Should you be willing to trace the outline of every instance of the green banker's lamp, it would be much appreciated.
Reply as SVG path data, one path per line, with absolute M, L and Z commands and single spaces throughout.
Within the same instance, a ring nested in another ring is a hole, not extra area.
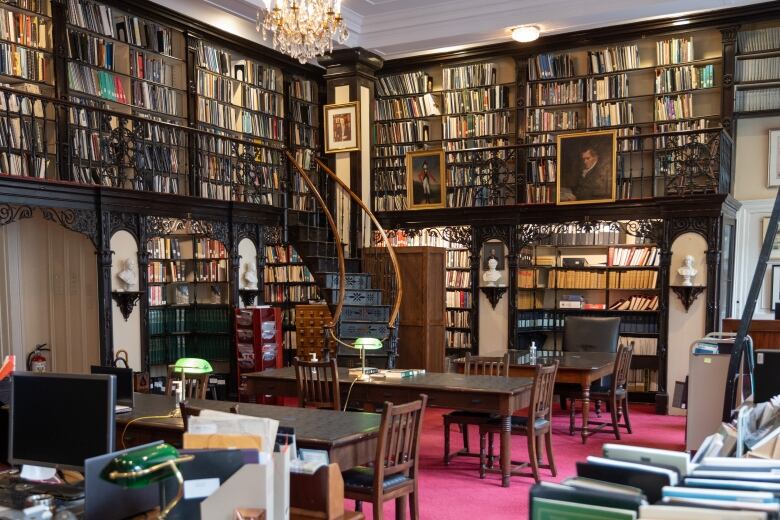
M 185 400 L 186 384 L 186 374 L 199 375 L 211 373 L 213 372 L 213 368 L 207 360 L 198 358 L 179 358 L 176 362 L 173 368 L 173 374 L 181 374 L 181 386 L 179 396 L 179 401 Z
M 382 342 L 379 338 L 366 337 L 364 338 L 357 338 L 352 347 L 353 348 L 361 351 L 361 368 L 359 373 L 357 372 L 350 371 L 350 375 L 359 375 L 360 379 L 366 379 L 370 373 L 375 372 L 375 369 L 369 372 L 366 371 L 365 360 L 365 350 L 378 350 L 382 348 Z
M 179 463 L 190 461 L 195 457 L 191 455 L 182 455 L 172 446 L 168 444 L 158 444 L 158 445 L 131 450 L 124 454 L 113 459 L 103 470 L 100 475 L 103 480 L 132 489 L 136 489 L 159 483 L 171 477 L 175 477 L 178 482 L 178 490 L 176 495 L 161 511 L 158 518 L 164 520 L 183 497 L 183 478 L 178 468 Z

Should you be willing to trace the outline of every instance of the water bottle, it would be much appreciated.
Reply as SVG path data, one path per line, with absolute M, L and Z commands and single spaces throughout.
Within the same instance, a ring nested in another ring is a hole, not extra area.
M 533 340 L 529 348 L 530 360 L 532 364 L 535 364 L 536 360 L 537 348 L 534 341 Z

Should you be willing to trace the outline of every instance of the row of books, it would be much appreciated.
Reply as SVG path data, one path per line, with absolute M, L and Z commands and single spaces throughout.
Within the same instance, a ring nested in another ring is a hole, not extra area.
M 477 137 L 489 135 L 506 134 L 511 131 L 510 118 L 510 114 L 506 112 L 496 112 L 484 114 L 471 114 L 456 116 L 448 116 L 442 120 L 443 139 Z
M 715 87 L 714 74 L 714 64 L 708 64 L 703 66 L 690 66 L 662 69 L 656 70 L 655 93 L 671 93 L 677 91 L 703 89 Z M 738 69 L 741 62 L 737 62 Z
M 463 270 L 448 270 L 446 273 L 446 286 L 452 288 L 456 288 L 469 289 L 471 285 L 471 272 Z
M 214 260 L 203 262 L 196 262 L 194 268 L 195 280 L 199 282 L 229 282 L 228 267 L 226 262 Z
M 471 261 L 470 258 L 470 251 L 466 249 L 449 249 L 446 254 L 446 264 L 447 268 L 470 268 Z
M 494 63 L 479 63 L 475 64 L 447 68 L 443 68 L 443 90 L 457 90 L 492 85 L 497 84 L 497 65 Z
M 304 147 L 315 148 L 318 146 L 317 133 L 317 129 L 294 121 L 291 124 L 291 136 L 292 144 L 297 147 Z
M 600 101 L 629 96 L 629 76 L 626 74 L 618 74 L 611 76 L 607 76 L 600 78 L 589 78 L 588 81 L 589 86 L 590 100 L 596 100 Z
M 177 79 L 176 74 L 179 70 L 166 61 L 153 54 L 149 54 L 142 51 L 130 50 L 130 71 L 132 76 L 139 79 L 151 81 L 169 86 L 175 86 Z
M 568 54 L 553 54 L 547 53 L 534 56 L 528 60 L 528 77 L 530 81 L 539 80 L 570 77 L 575 75 L 575 67 L 573 58 Z
M 281 72 L 275 68 L 264 64 L 244 59 L 233 61 L 231 54 L 227 51 L 207 44 L 201 41 L 198 45 L 198 66 L 233 79 L 278 92 L 277 84 L 281 77 Z
M 241 83 L 236 83 L 227 78 L 213 74 L 200 68 L 197 72 L 197 91 L 199 95 L 208 97 L 215 100 L 256 111 L 262 112 L 280 117 L 284 116 L 283 99 L 280 94 Z
M 608 287 L 618 289 L 653 289 L 657 288 L 658 271 L 654 270 L 630 270 L 632 271 L 610 272 L 608 279 Z
M 295 77 L 290 80 L 290 96 L 302 100 L 312 103 L 316 102 L 315 98 L 316 86 L 313 81 Z
M 217 240 L 201 238 L 201 239 L 194 239 L 194 259 L 213 259 L 215 258 L 224 259 L 228 258 L 227 250 L 224 244 Z
M 432 94 L 423 94 L 425 95 L 383 99 L 379 99 L 375 100 L 375 116 L 377 121 L 385 120 L 411 118 L 417 118 L 440 115 L 440 111 L 435 99 Z
M 374 170 L 374 190 L 377 192 L 407 190 L 406 185 L 405 164 L 395 164 L 397 165 L 379 167 Z M 404 160 L 398 159 L 399 163 Z
M 494 86 L 490 87 L 464 91 L 448 92 L 444 92 L 442 105 L 445 114 L 460 114 L 470 112 L 487 111 L 503 109 L 507 109 L 510 107 L 509 100 L 509 88 L 506 86 Z
M 160 283 L 183 282 L 187 281 L 187 270 L 186 265 L 182 262 L 174 261 L 166 263 L 155 261 L 150 261 L 147 268 L 149 283 Z
M 447 322 L 446 320 L 447 327 L 464 328 L 469 328 L 471 321 L 471 314 L 469 311 L 459 310 L 448 310 L 447 313 Z
M 774 81 L 780 79 L 780 56 L 751 59 L 741 59 L 736 61 L 736 75 L 737 81 Z
M 543 183 L 552 183 L 556 181 L 557 175 L 556 160 L 552 159 L 535 159 L 527 162 L 526 167 L 526 181 L 532 184 Z
M 0 39 L 10 42 L 25 45 L 29 47 L 44 49 L 49 49 L 49 23 L 44 19 L 36 16 L 3 9 L 0 13 Z
M 69 88 L 97 97 L 124 104 L 129 103 L 120 76 L 101 70 L 97 70 L 85 65 L 74 62 L 68 62 L 68 80 Z
M 579 79 L 570 81 L 560 82 L 528 83 L 528 105 L 533 106 L 569 104 L 585 102 L 585 80 Z
M 628 298 L 622 298 L 610 305 L 609 310 L 629 311 L 653 311 L 658 310 L 659 300 L 658 296 L 649 296 L 635 295 Z
M 517 328 L 519 332 L 527 331 L 531 329 L 551 329 L 562 331 L 567 313 L 560 310 L 541 309 L 537 310 L 517 310 Z M 658 321 L 654 316 L 632 315 L 620 315 L 621 320 L 619 332 L 623 335 L 640 334 L 658 334 Z M 578 311 L 578 315 L 584 315 L 599 316 L 610 315 L 609 311 L 595 311 L 591 313 Z
M 51 74 L 50 69 L 51 60 L 49 56 L 42 52 L 18 46 L 14 44 L 0 43 L 0 74 L 11 76 L 15 76 L 27 80 L 41 82 L 48 82 Z
M 580 116 L 579 112 L 575 110 L 561 111 L 550 111 L 542 109 L 534 109 L 527 112 L 527 132 L 551 132 L 563 130 L 577 130 L 580 126 Z
M 459 291 L 446 291 L 446 307 L 451 308 L 470 309 L 472 306 L 472 293 L 469 291 Z
M 115 33 L 113 21 L 112 8 L 106 5 L 94 3 L 86 0 L 74 0 L 68 2 L 68 23 L 108 37 L 115 38 Z
M 656 42 L 657 65 L 667 65 L 684 63 L 694 60 L 694 49 L 692 37 L 684 37 L 680 38 L 674 38 L 667 40 L 663 40 Z
M 615 72 L 626 70 L 635 69 L 641 67 L 638 45 L 634 44 L 618 47 L 613 47 L 595 51 L 588 51 L 589 72 L 597 74 Z
M 50 15 L 49 6 L 49 0 L 8 0 L 6 4 L 22 9 L 45 15 Z
M 591 227 L 589 232 L 584 232 L 575 224 L 570 224 L 556 228 L 556 233 L 551 234 L 548 238 L 540 241 L 538 245 L 563 246 L 598 245 L 617 245 L 626 243 L 626 234 L 617 227 L 614 227 L 607 223 L 596 224 Z
M 739 31 L 737 37 L 738 53 L 747 53 L 776 50 L 780 49 L 780 27 L 766 27 L 760 29 Z
M 656 266 L 660 264 L 660 249 L 654 247 L 635 247 L 631 248 L 617 247 L 609 247 L 607 254 L 607 266 Z
M 421 120 L 394 121 L 393 122 L 375 123 L 373 130 L 373 139 L 375 144 L 379 145 L 401 143 L 415 143 L 427 141 L 430 137 L 430 128 L 428 122 Z
M 159 237 L 150 239 L 147 243 L 147 251 L 152 259 L 181 259 L 182 257 L 181 241 L 177 238 L 165 238 Z
M 416 71 L 408 73 L 395 75 L 382 76 L 377 78 L 376 92 L 378 96 L 394 96 L 419 94 L 433 91 L 433 81 L 431 76 L 422 71 Z
M 313 300 L 319 300 L 318 290 L 316 286 L 300 285 L 290 285 L 266 284 L 264 287 L 264 301 L 269 304 L 276 303 L 307 303 Z
M 405 145 L 401 145 L 387 146 L 373 149 L 373 152 L 376 159 L 388 158 L 393 159 L 400 157 L 404 157 L 408 152 L 417 150 L 419 145 L 411 144 L 407 144 Z
M 134 81 L 132 86 L 133 90 L 133 105 L 145 109 L 173 116 L 183 116 L 183 93 L 160 85 L 139 81 Z
M 132 16 L 118 16 L 115 23 L 116 29 L 116 38 L 123 42 L 169 56 L 173 56 L 173 30 L 165 26 L 136 17 Z
M 310 104 L 291 98 L 289 105 L 290 110 L 289 114 L 293 121 L 305 124 L 311 126 L 318 126 L 318 108 Z
M 656 125 L 656 133 L 679 132 L 706 129 L 710 127 L 710 120 L 702 118 L 698 120 L 674 122 Z M 700 134 L 668 135 L 656 137 L 656 148 L 664 148 L 670 146 L 679 146 L 690 141 L 691 137 L 696 137 L 702 143 L 706 142 L 709 134 L 704 132 Z
M 247 134 L 266 139 L 281 141 L 284 135 L 284 122 L 279 117 L 258 113 L 251 113 L 238 107 L 221 104 L 215 100 L 202 98 L 197 99 L 198 120 L 215 126 L 241 133 Z
M 114 42 L 85 33 L 68 29 L 68 57 L 86 63 L 90 65 L 108 70 L 113 70 L 115 66 L 114 53 Z
M 469 186 L 465 187 L 456 187 L 449 189 L 446 198 L 446 207 L 475 207 L 486 206 L 491 203 L 489 199 L 490 193 L 486 188 L 477 186 Z M 501 205 L 515 204 L 512 195 L 508 195 L 498 203 Z
M 623 345 L 633 344 L 633 355 L 638 356 L 652 356 L 657 354 L 658 338 L 648 337 L 619 336 L 619 344 L 625 344 Z
M 314 277 L 306 266 L 300 265 L 289 265 L 285 266 L 265 266 L 264 271 L 264 283 L 280 283 L 293 282 L 298 283 L 302 282 L 311 283 L 315 282 Z
M 291 245 L 268 245 L 264 247 L 264 257 L 266 262 L 275 263 L 300 263 L 301 259 L 296 250 Z
M 630 392 L 658 392 L 658 370 L 646 369 L 630 369 L 628 374 L 626 388 Z
M 26 152 L 18 153 L 5 151 L 0 151 L 0 174 L 9 175 L 14 175 L 28 177 L 46 178 L 46 173 L 51 163 L 49 159 L 44 156 L 32 156 Z
M 446 330 L 445 333 L 445 342 L 446 348 L 470 348 L 472 344 L 471 334 L 470 332 Z
M 553 187 L 548 185 L 534 185 L 528 184 L 526 187 L 526 197 L 525 202 L 529 204 L 547 204 L 556 202 L 556 195 Z
M 548 274 L 547 287 L 551 288 L 568 289 L 574 288 L 603 289 L 607 288 L 607 279 L 606 272 L 601 272 L 577 270 L 559 270 L 551 269 Z M 520 277 L 518 275 L 518 283 Z
M 735 94 L 735 110 L 738 112 L 745 112 L 769 110 L 776 110 L 780 109 L 780 89 L 774 87 L 769 88 L 749 89 L 738 89 Z
M 149 345 L 149 364 L 154 365 L 164 365 L 173 363 L 178 359 L 184 357 L 194 357 L 206 359 L 210 361 L 226 361 L 230 359 L 231 353 L 231 342 L 229 337 L 211 336 L 207 337 L 199 336 L 174 336 L 153 338 Z
M 166 287 L 162 286 L 151 286 L 147 288 L 148 296 L 148 304 L 151 306 L 160 306 L 167 305 L 167 291 Z
M 663 96 L 657 99 L 655 103 L 655 114 L 656 120 L 664 120 L 685 119 L 693 117 L 693 96 L 690 93 L 670 96 Z
M 618 125 L 631 124 L 635 123 L 632 102 L 628 101 L 619 101 L 615 102 L 606 102 L 590 103 L 588 106 L 588 127 L 594 127 L 614 126 Z

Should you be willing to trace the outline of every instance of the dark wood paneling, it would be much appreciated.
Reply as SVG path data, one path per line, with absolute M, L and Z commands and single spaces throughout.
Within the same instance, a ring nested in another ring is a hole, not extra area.
M 748 333 L 753 341 L 753 345 L 755 349 L 780 349 L 780 320 L 752 320 Z M 724 319 L 722 323 L 722 331 L 736 333 L 740 324 L 741 319 Z

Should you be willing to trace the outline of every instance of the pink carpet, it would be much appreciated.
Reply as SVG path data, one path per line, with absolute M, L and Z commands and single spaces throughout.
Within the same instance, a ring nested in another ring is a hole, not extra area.
M 478 458 L 456 456 L 447 467 L 443 463 L 443 415 L 445 410 L 428 408 L 425 416 L 421 450 L 420 515 L 423 520 L 446 520 L 461 519 L 480 520 L 527 519 L 529 491 L 533 481 L 530 477 L 513 477 L 510 488 L 501 488 L 501 475 L 488 473 L 484 481 L 478 478 Z M 573 436 L 568 435 L 568 414 L 559 410 L 555 413 L 553 445 L 558 477 L 553 479 L 545 468 L 541 470 L 542 480 L 557 481 L 576 474 L 575 463 L 590 455 L 600 455 L 602 444 L 618 442 L 627 444 L 667 449 L 684 450 L 685 418 L 655 415 L 652 405 L 631 405 L 632 434 L 621 434 L 621 441 L 616 441 L 613 435 L 602 433 L 589 438 L 584 446 L 579 435 Z M 527 460 L 526 437 L 514 436 L 512 444 L 514 460 Z M 461 434 L 453 426 L 450 449 L 454 451 L 461 447 Z M 395 518 L 395 503 L 391 501 L 384 506 L 385 518 Z M 471 450 L 478 450 L 478 436 L 475 428 L 471 427 Z M 366 518 L 373 518 L 370 504 L 366 503 L 363 508 Z M 354 504 L 348 500 L 347 508 L 354 510 Z

